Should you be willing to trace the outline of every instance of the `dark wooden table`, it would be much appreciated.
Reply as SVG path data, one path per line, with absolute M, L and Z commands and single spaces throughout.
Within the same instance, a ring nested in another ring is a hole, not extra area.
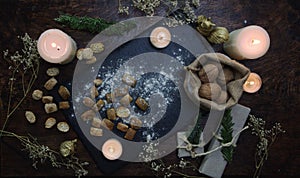
M 201 5 L 196 11 L 197 16 L 201 14 L 211 17 L 216 24 L 227 27 L 229 31 L 253 24 L 260 25 L 268 31 L 271 39 L 271 46 L 266 55 L 256 60 L 239 61 L 261 76 L 263 81 L 263 86 L 260 91 L 254 94 L 244 94 L 240 100 L 240 104 L 250 107 L 252 114 L 263 118 L 270 124 L 280 121 L 287 132 L 273 145 L 263 169 L 262 176 L 279 177 L 300 176 L 299 170 L 300 164 L 300 131 L 299 127 L 300 91 L 300 45 L 299 41 L 300 5 L 297 0 L 268 0 L 264 1 L 254 0 L 233 0 L 229 1 L 219 0 L 200 0 Z M 13 51 L 20 48 L 16 37 L 26 32 L 36 40 L 42 32 L 50 28 L 61 28 L 77 42 L 78 47 L 84 47 L 95 35 L 88 33 L 74 30 L 60 25 L 53 20 L 60 12 L 81 16 L 100 17 L 110 21 L 118 21 L 133 17 L 143 15 L 139 11 L 131 8 L 129 16 L 117 14 L 118 5 L 117 0 L 54 0 L 50 1 L 22 0 L 1 0 L 1 6 L 0 17 L 1 21 L 0 32 L 0 51 L 7 49 Z M 65 134 L 59 132 L 55 129 L 45 130 L 43 126 L 44 120 L 47 116 L 44 112 L 42 104 L 37 104 L 29 96 L 11 118 L 7 130 L 22 134 L 30 133 L 38 138 L 40 142 L 56 149 L 63 140 L 77 138 L 76 133 L 72 130 Z M 49 165 L 39 165 L 36 171 L 31 165 L 31 161 L 25 152 L 20 151 L 21 147 L 17 140 L 9 138 L 1 138 L 1 176 L 70 176 L 73 172 L 53 168 Z M 226 167 L 224 176 L 251 176 L 254 171 L 254 155 L 257 138 L 251 135 L 250 131 L 246 131 L 240 137 L 233 162 Z M 41 61 L 40 73 L 33 89 L 41 88 L 46 80 L 45 70 L 51 66 L 59 67 L 64 75 L 59 75 L 58 80 L 63 81 L 71 81 L 76 60 L 64 66 L 51 64 Z M 0 82 L 0 92 L 3 103 L 1 107 L 1 124 L 2 128 L 7 101 L 8 67 L 1 54 L 0 61 Z M 113 176 L 152 176 L 151 171 L 139 163 L 130 163 L 113 174 Z M 91 163 L 88 170 L 90 176 L 98 176 L 103 175 L 97 168 L 84 146 L 79 141 L 77 151 L 81 159 Z M 37 124 L 29 125 L 23 115 L 26 109 L 34 110 L 38 118 Z M 170 162 L 178 161 L 175 151 L 163 159 Z M 65 119 L 61 112 L 55 114 L 60 122 Z M 223 52 L 221 45 L 213 45 L 215 51 Z M 159 8 L 156 15 L 163 15 L 165 8 Z

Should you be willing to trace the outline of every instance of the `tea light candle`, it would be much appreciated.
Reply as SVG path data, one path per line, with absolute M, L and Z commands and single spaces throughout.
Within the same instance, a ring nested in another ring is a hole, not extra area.
M 171 35 L 168 29 L 164 27 L 159 27 L 155 28 L 151 33 L 150 36 L 150 40 L 153 46 L 155 46 L 157 48 L 164 48 L 169 45 L 169 44 L 171 41 Z
M 57 63 L 64 64 L 68 63 L 72 61 L 76 53 L 76 49 L 77 49 L 75 41 L 72 38 L 62 31 L 58 29 L 49 29 L 41 34 L 38 40 L 37 46 L 38 50 L 39 53 L 42 58 L 48 62 L 53 63 Z
M 253 25 L 237 30 L 234 31 L 229 34 L 229 41 L 225 42 L 223 47 L 225 52 L 231 57 L 238 60 L 243 59 L 256 59 L 262 56 L 266 53 L 269 48 L 270 44 L 270 39 L 268 34 L 262 27 L 254 25 Z
M 102 152 L 105 157 L 110 160 L 114 160 L 119 158 L 122 154 L 122 146 L 120 142 L 118 140 L 114 139 L 110 139 L 108 140 L 103 144 L 102 148 Z
M 254 93 L 258 91 L 261 87 L 262 86 L 262 82 L 261 78 L 258 74 L 254 73 L 250 73 L 250 74 L 243 86 L 243 90 L 246 92 L 250 93 Z

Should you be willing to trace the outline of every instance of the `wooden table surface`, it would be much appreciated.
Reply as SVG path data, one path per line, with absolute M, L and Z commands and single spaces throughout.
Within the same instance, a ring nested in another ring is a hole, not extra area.
M 300 7 L 299 0 L 267 0 L 263 1 L 255 0 L 214 0 L 200 0 L 201 5 L 196 11 L 197 15 L 203 14 L 212 18 L 213 22 L 220 26 L 225 26 L 230 31 L 252 24 L 260 25 L 268 31 L 271 41 L 270 49 L 264 56 L 256 60 L 239 61 L 262 77 L 263 85 L 259 92 L 252 94 L 244 93 L 239 103 L 251 108 L 251 113 L 266 120 L 270 124 L 280 121 L 287 132 L 273 145 L 263 169 L 262 176 L 279 177 L 300 176 L 299 170 L 300 164 L 300 131 L 299 122 L 300 116 L 299 112 L 300 106 L 300 45 L 299 41 Z M 116 22 L 143 14 L 131 8 L 129 16 L 117 14 L 118 4 L 117 0 L 54 0 L 50 1 L 24 0 L 1 0 L 0 21 L 0 45 L 1 51 L 8 49 L 12 51 L 19 48 L 17 36 L 22 35 L 26 32 L 36 40 L 42 32 L 50 28 L 60 28 L 71 36 L 76 42 L 79 47 L 84 47 L 92 39 L 94 35 L 86 32 L 78 31 L 62 26 L 53 20 L 60 13 L 66 13 L 81 16 L 101 17 L 107 20 Z M 29 96 L 13 116 L 6 129 L 21 134 L 30 133 L 38 138 L 40 142 L 49 146 L 54 149 L 58 149 L 58 145 L 64 140 L 76 138 L 76 133 L 72 130 L 64 135 L 55 129 L 45 130 L 43 126 L 43 121 L 47 116 L 44 112 L 42 104 L 37 104 Z M 31 166 L 31 161 L 25 152 L 20 151 L 21 147 L 18 141 L 10 138 L 1 138 L 1 176 L 69 176 L 73 175 L 72 171 L 51 168 L 48 164 L 38 166 L 38 171 Z M 251 135 L 249 131 L 245 131 L 240 138 L 234 156 L 233 162 L 227 166 L 224 175 L 229 176 L 235 175 L 244 176 L 251 176 L 254 171 L 254 156 L 257 138 Z M 51 64 L 41 61 L 40 73 L 33 89 L 41 88 L 46 80 L 45 69 L 55 66 L 60 68 L 63 74 L 58 77 L 58 81 L 71 81 L 76 60 L 69 64 L 61 66 Z M 0 92 L 3 103 L 1 107 L 1 128 L 4 120 L 4 111 L 7 105 L 8 79 L 8 66 L 0 54 Z M 113 176 L 149 176 L 153 175 L 149 169 L 138 163 L 130 163 L 113 174 Z M 103 175 L 97 168 L 83 145 L 79 141 L 77 151 L 80 158 L 91 163 L 88 169 L 90 176 L 99 176 Z M 39 121 L 33 125 L 29 125 L 23 115 L 26 109 L 35 111 Z M 166 161 L 173 162 L 178 161 L 175 150 L 173 153 L 164 158 Z M 224 52 L 221 45 L 212 45 L 216 52 Z M 66 120 L 61 112 L 55 114 L 59 121 Z M 160 7 L 156 15 L 163 15 L 165 9 Z M 198 175 L 196 172 L 191 174 Z

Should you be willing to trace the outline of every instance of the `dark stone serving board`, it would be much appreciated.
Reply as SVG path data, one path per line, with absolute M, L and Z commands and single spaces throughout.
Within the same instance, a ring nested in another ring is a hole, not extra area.
M 163 49 L 157 49 L 153 47 L 149 41 L 149 38 L 138 38 L 140 39 L 135 39 L 128 42 L 122 45 L 113 51 L 105 60 L 103 65 L 107 65 L 109 64 L 114 67 L 118 65 L 111 64 L 119 61 L 110 59 L 118 59 L 118 56 L 122 56 L 122 58 L 128 59 L 137 55 L 148 52 L 157 52 L 166 54 L 172 56 L 172 49 L 179 48 L 183 49 L 182 51 L 182 55 L 187 56 L 184 61 L 184 65 L 189 65 L 196 57 L 183 47 L 176 43 L 171 42 L 169 46 Z M 128 162 L 120 160 L 109 160 L 104 157 L 101 151 L 92 144 L 84 134 L 81 129 L 79 125 L 75 116 L 73 108 L 72 101 L 70 101 L 71 108 L 63 111 L 69 123 L 76 133 L 83 144 L 89 152 L 89 153 L 94 160 L 97 166 L 101 172 L 105 174 L 109 174 L 117 170 L 123 166 Z M 158 126 L 161 125 L 160 122 L 169 122 L 167 125 L 171 127 L 171 126 L 176 124 L 177 120 L 175 119 L 170 119 L 170 121 L 166 118 L 161 120 L 163 121 L 158 122 Z M 178 114 L 178 112 L 174 112 L 171 108 L 165 115 L 166 117 L 170 117 L 170 114 Z M 71 82 L 62 85 L 67 87 L 72 94 L 72 86 Z M 52 93 L 58 103 L 61 99 L 57 93 Z M 179 101 L 179 103 L 174 103 L 180 106 L 180 98 L 178 95 L 173 97 L 175 97 L 175 101 Z M 208 111 L 203 111 L 203 121 L 206 121 L 205 117 L 208 115 Z M 107 71 L 101 71 L 100 66 L 99 67 L 99 75 Z M 171 130 L 173 128 L 167 128 L 167 130 Z M 135 141 L 141 140 L 141 138 L 137 138 L 139 139 Z M 165 132 L 160 135 L 166 134 Z M 154 73 L 149 75 L 155 75 Z M 175 123 L 169 123 L 173 121 Z

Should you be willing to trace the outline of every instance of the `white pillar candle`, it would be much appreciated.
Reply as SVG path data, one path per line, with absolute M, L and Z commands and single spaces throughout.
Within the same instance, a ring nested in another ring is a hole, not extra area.
M 110 160 L 115 160 L 119 158 L 122 154 L 122 146 L 120 142 L 118 140 L 114 139 L 110 139 L 108 140 L 103 144 L 102 148 L 102 152 L 105 157 Z
M 262 27 L 254 25 L 252 25 L 247 27 L 233 31 L 231 32 L 229 36 L 229 41 L 225 42 L 223 47 L 225 52 L 231 57 L 238 60 L 243 59 L 256 59 L 262 56 L 266 53 L 269 48 L 270 44 L 270 39 L 268 34 Z
M 262 86 L 262 82 L 261 78 L 258 74 L 254 73 L 250 73 L 250 74 L 243 86 L 243 90 L 246 92 L 250 93 L 254 93 L 258 91 L 261 87 Z
M 171 34 L 167 28 L 163 27 L 158 27 L 156 28 L 151 32 L 150 36 L 150 40 L 153 46 L 155 46 L 157 48 L 164 48 L 168 46 L 171 41 Z
M 49 29 L 41 34 L 38 40 L 38 44 L 37 45 L 38 51 L 41 57 L 48 62 L 53 63 L 57 63 L 64 64 L 68 63 L 72 61 L 76 53 L 76 49 L 77 49 L 75 41 L 72 38 L 62 31 L 58 29 Z

